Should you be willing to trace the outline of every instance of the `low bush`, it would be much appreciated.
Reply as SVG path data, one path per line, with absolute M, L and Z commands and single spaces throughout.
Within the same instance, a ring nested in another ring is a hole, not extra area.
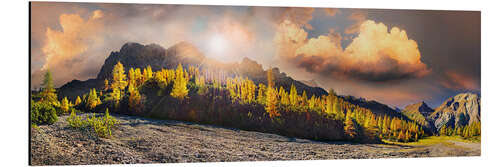
M 55 123 L 58 119 L 57 112 L 55 108 L 50 104 L 46 102 L 34 102 L 36 103 L 32 103 L 30 116 L 31 122 L 31 123 L 39 125 L 42 124 L 50 124 L 48 125 Z
M 112 135 L 111 129 L 115 128 L 118 123 L 118 122 L 114 117 L 110 116 L 108 110 L 106 110 L 105 115 L 102 117 L 96 117 L 94 113 L 92 117 L 87 119 L 88 124 L 92 127 L 95 133 L 100 137 L 105 137 L 103 138 L 109 137 L 113 136 Z
M 70 127 L 75 128 L 82 128 L 86 126 L 86 122 L 82 120 L 79 116 L 76 116 L 75 110 L 73 110 L 70 115 L 66 120 L 69 124 Z
M 79 115 L 78 117 L 74 111 L 72 111 L 70 116 L 66 119 L 70 127 L 75 128 L 89 128 L 95 132 L 98 137 L 109 138 L 107 137 L 112 137 L 112 129 L 117 127 L 118 122 L 115 118 L 110 115 L 109 114 L 108 110 L 107 109 L 103 117 L 97 117 L 95 113 L 89 118 L 87 114 L 87 119 L 83 120 Z

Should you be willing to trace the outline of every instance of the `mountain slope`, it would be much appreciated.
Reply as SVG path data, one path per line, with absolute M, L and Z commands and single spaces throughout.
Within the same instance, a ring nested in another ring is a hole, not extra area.
M 245 58 L 239 63 L 223 63 L 213 59 L 207 58 L 193 45 L 187 42 L 180 42 L 169 48 L 165 49 L 159 45 L 155 44 L 144 45 L 130 42 L 123 45 L 120 51 L 111 53 L 105 61 L 96 78 L 85 81 L 74 80 L 65 84 L 58 89 L 58 93 L 59 97 L 67 97 L 71 100 L 88 92 L 92 88 L 103 88 L 104 84 L 104 79 L 111 77 L 111 73 L 114 66 L 119 60 L 122 63 L 126 73 L 131 68 L 145 68 L 149 65 L 155 71 L 165 68 L 175 68 L 180 62 L 184 67 L 193 66 L 198 67 L 201 69 L 207 69 L 225 73 L 225 77 L 231 77 L 238 76 L 247 77 L 255 82 L 256 84 L 261 83 L 267 84 L 267 70 L 264 70 L 261 65 L 255 61 Z M 286 75 L 277 68 L 272 68 L 275 78 L 277 87 L 282 86 L 289 89 L 293 83 L 299 93 L 306 91 L 309 97 L 313 95 L 319 96 L 328 94 L 325 90 L 319 87 L 311 87 Z
M 110 56 L 106 59 L 104 64 L 101 69 L 97 77 L 98 80 L 103 80 L 107 78 L 110 78 L 112 70 L 115 64 L 120 61 L 123 65 L 127 73 L 130 67 L 136 68 L 146 68 L 149 64 L 154 72 L 163 68 L 174 68 L 180 63 L 184 65 L 196 65 L 200 64 L 205 58 L 197 49 L 196 47 L 186 42 L 180 42 L 166 50 L 158 44 L 143 45 L 136 43 L 127 43 L 123 45 L 119 52 L 111 52 Z
M 470 93 L 461 93 L 444 101 L 440 106 L 435 109 L 434 113 L 433 113 L 427 117 L 432 120 L 437 130 L 438 129 L 445 125 L 448 127 L 452 127 L 468 125 L 474 122 L 480 122 L 480 96 L 476 94 Z
M 410 120 L 409 118 L 404 115 L 400 112 L 386 105 L 373 100 L 367 101 L 366 99 L 362 98 L 357 98 L 353 96 L 341 96 L 343 99 L 351 103 L 359 106 L 365 108 L 369 109 L 375 114 L 379 115 L 388 114 L 389 116 L 402 118 L 402 119 L 406 120 Z
M 245 57 L 240 63 L 223 63 L 216 60 L 205 57 L 195 46 L 187 42 L 180 42 L 165 50 L 162 46 L 156 44 L 142 45 L 143 44 L 129 42 L 123 45 L 120 51 L 111 53 L 105 61 L 98 74 L 97 78 L 84 81 L 75 80 L 64 85 L 58 89 L 58 94 L 61 98 L 66 96 L 71 100 L 75 100 L 76 96 L 80 96 L 86 93 L 92 88 L 103 88 L 104 84 L 104 79 L 110 78 L 113 67 L 119 61 L 123 64 L 126 73 L 131 68 L 146 68 L 149 64 L 154 72 L 163 68 L 174 68 L 180 63 L 186 67 L 190 65 L 197 67 L 201 69 L 223 72 L 225 77 L 232 77 L 236 76 L 247 77 L 258 85 L 260 83 L 267 84 L 267 70 L 264 70 L 262 66 L 255 61 Z M 292 84 L 296 87 L 298 93 L 301 94 L 304 90 L 310 98 L 313 94 L 317 97 L 329 94 L 323 88 L 319 87 L 310 86 L 303 82 L 294 79 L 277 68 L 267 69 L 273 71 L 276 87 L 282 86 L 289 92 Z M 406 116 L 384 104 L 374 101 L 367 101 L 360 98 L 356 98 L 349 96 L 340 96 L 352 103 L 371 110 L 378 115 L 385 114 L 400 117 L 406 119 Z
M 422 126 L 428 131 L 430 132 L 434 132 L 435 130 L 435 126 L 433 125 L 433 121 L 429 120 L 426 118 L 434 112 L 434 110 L 428 106 L 425 102 L 422 101 L 422 102 L 406 106 L 402 111 L 403 115 L 407 116 L 410 119 L 418 123 Z

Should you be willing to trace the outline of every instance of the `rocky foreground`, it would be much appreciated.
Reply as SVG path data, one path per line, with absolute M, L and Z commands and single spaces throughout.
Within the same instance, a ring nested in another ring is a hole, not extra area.
M 89 131 L 70 128 L 65 120 L 67 116 L 60 117 L 58 122 L 52 125 L 39 126 L 39 129 L 32 129 L 30 158 L 32 165 L 104 164 L 133 163 L 157 163 L 247 161 L 292 160 L 381 158 L 414 157 L 457 156 L 480 156 L 480 143 L 466 143 L 457 141 L 427 145 L 410 146 L 381 144 L 360 144 L 344 142 L 322 142 L 285 137 L 278 135 L 233 129 L 175 121 L 150 119 L 135 117 L 114 115 L 121 122 L 118 128 L 113 131 L 113 137 L 109 139 L 97 138 Z

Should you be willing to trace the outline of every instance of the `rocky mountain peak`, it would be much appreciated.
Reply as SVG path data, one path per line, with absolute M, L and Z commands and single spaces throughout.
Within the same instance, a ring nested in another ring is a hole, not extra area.
M 448 98 L 447 100 L 443 102 L 440 106 L 436 108 L 435 112 L 428 116 L 433 120 L 435 120 L 435 124 L 437 129 L 438 129 L 445 125 L 449 127 L 462 126 L 470 124 L 474 122 L 480 122 L 480 97 L 478 94 L 470 93 L 460 93 L 453 97 Z
M 401 112 L 406 116 L 412 120 L 415 121 L 424 127 L 424 131 L 425 130 L 429 132 L 433 132 L 435 131 L 435 127 L 433 126 L 432 121 L 429 120 L 425 117 L 427 117 L 435 111 L 427 105 L 424 101 L 421 101 L 421 102 L 409 105 L 404 108 Z
M 185 65 L 189 65 L 200 64 L 204 60 L 204 56 L 199 52 L 197 48 L 191 44 L 187 42 L 181 42 L 169 48 L 168 50 L 157 44 L 142 45 L 138 43 L 128 42 L 122 46 L 119 52 L 111 52 L 110 56 L 106 59 L 104 64 L 101 69 L 97 77 L 98 80 L 103 80 L 110 77 L 113 68 L 115 64 L 119 61 L 124 65 L 126 72 L 130 68 L 146 68 L 149 64 L 154 71 L 159 70 L 162 68 L 172 68 L 176 67 L 180 63 Z

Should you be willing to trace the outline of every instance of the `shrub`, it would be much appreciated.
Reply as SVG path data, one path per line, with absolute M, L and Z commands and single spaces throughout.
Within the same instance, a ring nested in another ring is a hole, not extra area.
M 95 116 L 95 112 L 91 118 L 87 118 L 87 123 L 94 131 L 99 137 L 111 137 L 112 135 L 111 129 L 116 127 L 116 124 L 118 124 L 118 122 L 114 117 L 110 116 L 108 111 L 107 108 L 104 116 L 99 118 Z
M 58 119 L 57 113 L 55 107 L 50 104 L 46 102 L 35 102 L 37 103 L 32 103 L 30 119 L 31 119 L 31 123 L 38 124 L 38 125 L 43 124 L 50 124 L 48 125 L 55 123 Z
M 75 128 L 81 128 L 85 127 L 87 123 L 85 121 L 81 121 L 83 120 L 78 116 L 76 116 L 75 110 L 72 110 L 70 116 L 66 119 L 69 124 L 70 127 Z
M 81 117 L 76 115 L 75 110 L 73 110 L 68 118 L 66 119 L 70 127 L 75 128 L 89 128 L 94 131 L 97 135 L 98 137 L 102 137 L 104 138 L 113 136 L 111 130 L 116 127 L 117 124 L 119 123 L 114 117 L 110 116 L 108 111 L 106 108 L 106 112 L 105 115 L 101 117 L 97 117 L 95 113 L 89 118 L 88 115 L 86 119 L 82 119 Z

